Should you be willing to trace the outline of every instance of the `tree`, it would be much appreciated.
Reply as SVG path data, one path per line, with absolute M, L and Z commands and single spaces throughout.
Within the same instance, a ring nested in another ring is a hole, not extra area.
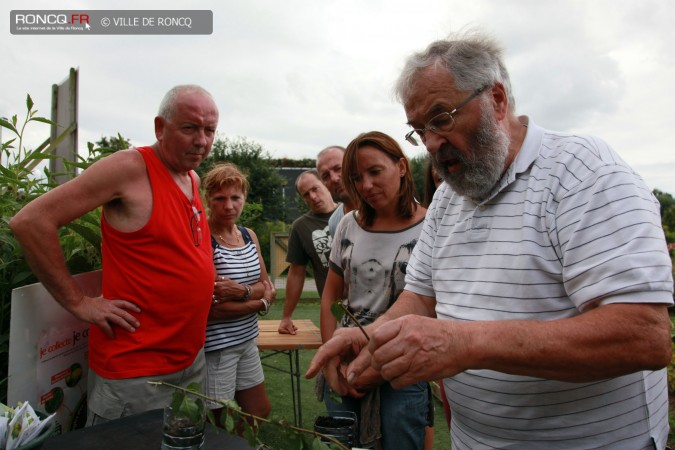
M 196 169 L 202 178 L 212 167 L 221 162 L 230 162 L 236 165 L 247 177 L 250 186 L 245 206 L 240 219 L 238 223 L 252 229 L 258 237 L 261 253 L 266 266 L 270 268 L 270 237 L 272 232 L 288 232 L 289 226 L 284 222 L 286 213 L 286 202 L 283 195 L 283 188 L 286 183 L 286 179 L 276 171 L 268 154 L 261 145 L 243 138 L 229 139 L 215 139 L 210 156 Z
M 316 159 L 312 158 L 296 159 L 282 158 L 272 159 L 272 165 L 276 167 L 298 167 L 302 168 L 307 167 L 316 167 Z
M 425 169 L 428 158 L 425 152 L 425 154 L 415 156 L 409 159 L 410 165 L 410 169 L 412 173 L 413 182 L 416 190 L 417 196 L 418 201 L 423 202 L 424 200 L 423 195 L 424 197 Z
M 102 158 L 118 151 L 127 149 L 132 147 L 132 146 L 128 138 L 124 138 L 119 132 L 118 135 L 106 137 L 102 136 L 100 140 L 95 143 L 87 142 L 88 152 L 88 156 L 85 158 L 78 154 L 77 156 L 78 162 L 73 163 L 80 171 Z M 67 161 L 65 165 L 70 165 Z
M 660 206 L 661 219 L 666 239 L 669 244 L 675 244 L 675 198 L 670 194 L 661 191 L 657 189 L 654 189 L 653 193 L 659 202 Z M 675 251 L 671 251 L 672 256 L 675 252 Z
M 200 177 L 204 176 L 213 166 L 220 162 L 230 162 L 235 164 L 240 170 L 246 174 L 250 185 L 247 199 L 247 203 L 259 203 L 263 206 L 261 220 L 268 221 L 283 221 L 285 217 L 285 202 L 283 196 L 283 187 L 286 182 L 284 178 L 278 174 L 272 165 L 270 156 L 260 144 L 250 141 L 245 138 L 238 137 L 234 139 L 227 138 L 223 139 L 218 138 L 214 142 L 210 156 L 201 165 L 198 170 Z
M 108 137 L 102 136 L 100 140 L 94 144 L 100 149 L 104 149 L 114 151 L 122 150 L 130 148 L 131 144 L 129 139 L 124 138 L 119 132 L 117 136 L 110 136 Z

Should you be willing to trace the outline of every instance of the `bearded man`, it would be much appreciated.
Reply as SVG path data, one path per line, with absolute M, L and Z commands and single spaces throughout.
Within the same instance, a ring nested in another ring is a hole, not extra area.
M 406 289 L 389 311 L 365 329 L 370 340 L 357 328 L 341 328 L 317 353 L 307 372 L 310 377 L 322 368 L 331 387 L 342 394 L 348 385 L 358 388 L 363 370 L 373 367 L 396 388 L 422 381 L 444 378 L 444 388 L 452 410 L 452 449 L 515 448 L 540 449 L 560 448 L 665 449 L 668 432 L 668 404 L 666 367 L 671 355 L 670 326 L 667 308 L 673 304 L 672 267 L 660 221 L 658 204 L 643 180 L 604 142 L 598 138 L 546 130 L 526 116 L 518 116 L 500 46 L 484 35 L 470 34 L 432 43 L 426 50 L 409 58 L 396 87 L 412 129 L 405 139 L 416 145 L 419 139 L 426 147 L 437 171 L 444 181 L 429 208 L 422 233 L 407 266 Z

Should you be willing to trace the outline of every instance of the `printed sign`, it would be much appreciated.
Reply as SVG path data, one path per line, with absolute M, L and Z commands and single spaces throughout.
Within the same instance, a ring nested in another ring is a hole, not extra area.
M 83 427 L 86 422 L 86 409 L 88 341 L 89 324 L 80 321 L 58 304 L 40 282 L 16 289 L 12 293 L 9 356 L 8 402 L 10 406 L 28 400 L 35 410 L 48 414 L 56 413 L 57 428 L 64 432 Z M 96 296 L 101 294 L 101 271 L 96 271 L 74 276 L 76 280 L 86 295 Z

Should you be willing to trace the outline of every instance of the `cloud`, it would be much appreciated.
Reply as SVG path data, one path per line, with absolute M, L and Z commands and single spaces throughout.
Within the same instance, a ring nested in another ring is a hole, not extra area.
M 80 69 L 80 146 L 118 132 L 140 145 L 154 142 L 152 119 L 164 92 L 175 84 L 200 83 L 213 93 L 220 111 L 219 134 L 226 136 L 244 136 L 263 145 L 274 157 L 310 158 L 328 144 L 346 144 L 360 132 L 377 129 L 396 137 L 410 157 L 424 152 L 403 142 L 405 114 L 392 95 L 392 86 L 407 56 L 451 32 L 474 27 L 490 32 L 503 43 L 516 98 L 518 112 L 551 129 L 596 134 L 609 142 L 632 166 L 637 166 L 649 185 L 675 194 L 675 178 L 663 173 L 675 163 L 670 130 L 675 119 L 670 91 L 675 74 L 674 28 L 675 6 L 671 0 L 616 1 L 612 0 L 543 2 L 531 0 L 457 2 L 444 0 L 390 0 L 319 2 L 307 0 L 224 2 L 197 0 L 188 4 L 167 0 L 161 6 L 147 1 L 109 0 L 73 2 L 68 8 L 95 9 L 206 9 L 214 11 L 213 35 L 204 36 L 19 36 L 8 33 L 9 12 L 16 9 L 54 9 L 54 3 L 46 0 L 7 0 L 0 10 L 6 20 L 0 20 L 3 95 L 0 99 L 0 116 L 23 112 L 26 92 L 31 94 L 42 114 L 49 116 L 51 84 L 64 80 L 71 66 Z M 35 141 L 44 141 L 44 131 L 39 126 Z

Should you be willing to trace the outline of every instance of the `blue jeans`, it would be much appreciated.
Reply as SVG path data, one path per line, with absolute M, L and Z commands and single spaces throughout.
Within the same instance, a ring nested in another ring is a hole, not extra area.
M 425 428 L 428 424 L 428 419 L 430 408 L 428 391 L 429 387 L 427 382 L 417 383 L 395 391 L 388 382 L 380 386 L 380 396 L 381 442 L 383 450 L 424 450 Z M 327 382 L 326 384 L 324 402 L 329 413 L 340 411 L 352 411 L 357 415 L 357 419 L 360 423 L 360 399 L 349 397 L 342 397 L 342 404 L 337 403 L 330 399 Z M 359 443 L 359 445 L 366 445 L 369 443 Z

